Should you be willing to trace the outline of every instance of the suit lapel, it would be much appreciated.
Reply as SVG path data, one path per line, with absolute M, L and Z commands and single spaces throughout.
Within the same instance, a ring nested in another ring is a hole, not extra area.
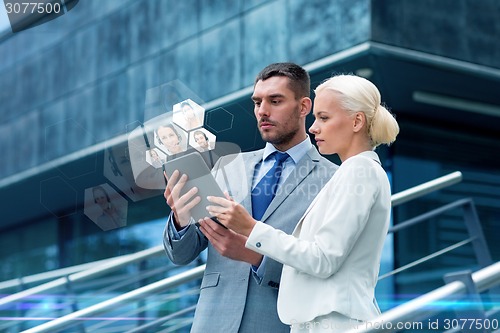
M 295 189 L 312 171 L 316 166 L 319 161 L 320 156 L 316 149 L 313 146 L 306 154 L 298 163 L 293 171 L 288 177 L 284 183 L 280 185 L 280 187 L 277 192 L 263 216 L 261 220 L 264 222 L 281 204 Z

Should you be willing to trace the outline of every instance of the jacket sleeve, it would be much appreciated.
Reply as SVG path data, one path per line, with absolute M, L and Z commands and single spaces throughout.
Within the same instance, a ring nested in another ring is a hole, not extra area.
M 375 172 L 370 171 L 373 166 L 368 159 L 361 158 L 350 161 L 349 165 L 340 168 L 332 179 L 320 193 L 313 207 L 301 220 L 295 233 L 304 231 L 299 229 L 313 228 L 307 234 L 306 239 L 287 234 L 268 225 L 259 223 L 254 227 L 246 243 L 246 247 L 305 273 L 322 278 L 329 277 L 339 269 L 358 239 L 368 220 L 371 209 L 380 190 L 379 182 Z
M 173 214 L 171 213 L 166 224 L 163 236 L 163 244 L 167 255 L 174 264 L 181 265 L 186 265 L 198 257 L 198 255 L 208 246 L 208 242 L 204 235 L 199 230 L 197 226 L 193 224 L 189 225 L 184 234 L 177 240 L 174 234 Z

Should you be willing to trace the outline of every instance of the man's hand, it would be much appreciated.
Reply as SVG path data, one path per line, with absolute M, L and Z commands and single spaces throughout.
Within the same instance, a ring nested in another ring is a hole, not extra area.
M 246 248 L 245 245 L 247 237 L 243 236 L 221 226 L 209 218 L 206 218 L 200 221 L 200 229 L 217 251 L 223 256 L 234 260 L 243 261 L 255 266 L 259 266 L 263 257 L 259 254 Z
M 167 181 L 167 185 L 163 195 L 172 210 L 175 218 L 175 225 L 178 230 L 183 228 L 188 225 L 191 218 L 190 210 L 202 200 L 199 196 L 195 196 L 198 191 L 197 187 L 194 187 L 181 196 L 181 191 L 188 179 L 187 175 L 183 174 L 181 177 L 179 170 L 175 170 L 171 176 Z M 165 176 L 167 178 L 166 173 Z

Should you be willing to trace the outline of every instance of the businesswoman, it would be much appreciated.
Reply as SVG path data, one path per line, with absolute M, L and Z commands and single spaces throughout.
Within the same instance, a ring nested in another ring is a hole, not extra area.
M 157 137 L 160 149 L 169 155 L 174 155 L 182 152 L 186 150 L 182 142 L 182 138 L 178 131 L 177 131 L 173 125 L 169 124 L 163 126 L 159 126 L 156 132 Z
M 232 230 L 248 237 L 245 247 L 284 263 L 278 297 L 278 311 L 280 319 L 291 326 L 291 332 L 343 332 L 375 318 L 380 312 L 374 301 L 374 291 L 379 271 L 381 252 L 388 228 L 390 215 L 390 187 L 388 179 L 374 150 L 379 144 L 392 144 L 400 130 L 395 119 L 381 103 L 381 96 L 374 84 L 363 78 L 352 75 L 337 75 L 317 86 L 313 112 L 315 120 L 309 130 L 315 137 L 319 151 L 323 154 L 339 154 L 342 164 L 327 184 L 313 201 L 300 220 L 291 236 L 253 219 L 243 207 L 229 198 L 209 197 L 213 205 L 207 207 L 210 214 Z M 201 224 L 210 225 L 206 218 Z

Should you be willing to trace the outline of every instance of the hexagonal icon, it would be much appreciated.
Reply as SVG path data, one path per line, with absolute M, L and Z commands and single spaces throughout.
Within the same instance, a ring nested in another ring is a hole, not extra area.
M 137 186 L 140 187 L 142 192 L 151 192 L 159 194 L 157 190 L 164 191 L 166 184 L 161 165 L 157 168 L 151 157 L 151 151 L 153 150 L 157 152 L 162 163 L 166 157 L 165 153 L 158 148 L 154 146 L 155 127 L 149 127 L 141 124 L 131 131 L 128 136 L 128 145 L 131 169 L 133 174 L 133 178 Z M 170 117 L 163 115 L 153 119 L 156 121 L 148 121 L 154 126 L 157 120 L 161 122 L 172 120 Z
M 194 129 L 199 128 L 203 126 L 205 113 L 205 109 L 190 99 L 188 99 L 173 105 L 173 122 L 180 127 L 186 131 L 190 131 Z
M 104 152 L 103 174 L 111 183 L 128 197 L 135 202 L 158 195 L 159 193 L 155 191 L 151 191 L 137 183 L 136 182 L 136 178 L 133 171 L 132 164 L 132 159 L 140 159 L 146 164 L 146 158 L 145 149 L 138 150 L 134 145 L 130 146 L 130 141 L 125 141 L 106 148 Z M 162 177 L 156 177 L 155 181 L 162 181 Z M 141 152 L 140 157 L 135 153 Z
M 149 150 L 148 150 L 146 154 L 146 162 L 148 163 L 155 168 L 162 168 L 163 164 L 166 162 L 166 158 L 167 158 L 165 154 L 157 148 L 153 148 Z
M 166 112 L 172 112 L 174 105 L 181 103 L 182 100 L 190 99 L 196 103 L 200 104 L 203 103 L 199 96 L 180 80 L 176 79 L 160 85 L 146 90 L 145 101 L 144 119 L 149 120 Z
M 52 160 L 60 157 L 64 155 L 69 155 L 68 152 L 74 152 L 97 143 L 91 132 L 86 129 L 78 122 L 71 118 L 67 118 L 53 123 L 45 127 L 44 146 L 46 160 Z M 68 179 L 73 179 L 96 172 L 97 166 L 97 153 L 91 152 L 86 158 L 86 163 L 66 163 L 56 166 Z
M 167 121 L 156 124 L 154 134 L 154 145 L 169 156 L 178 154 L 183 152 L 187 150 L 188 140 L 187 133 L 173 123 L 173 122 Z
M 216 136 L 204 128 L 199 128 L 189 133 L 189 145 L 195 149 L 200 152 L 204 152 L 209 151 L 215 149 L 216 140 Z
M 215 133 L 219 133 L 228 130 L 232 129 L 234 120 L 234 115 L 225 109 L 221 107 L 214 109 L 207 112 L 207 122 L 205 127 L 208 128 Z
M 40 181 L 40 204 L 51 213 L 58 218 L 74 214 L 77 212 L 77 192 L 75 188 L 61 177 L 58 176 Z
M 84 214 L 103 230 L 106 231 L 126 226 L 127 222 L 128 201 L 125 199 L 107 183 L 104 183 L 85 190 Z

